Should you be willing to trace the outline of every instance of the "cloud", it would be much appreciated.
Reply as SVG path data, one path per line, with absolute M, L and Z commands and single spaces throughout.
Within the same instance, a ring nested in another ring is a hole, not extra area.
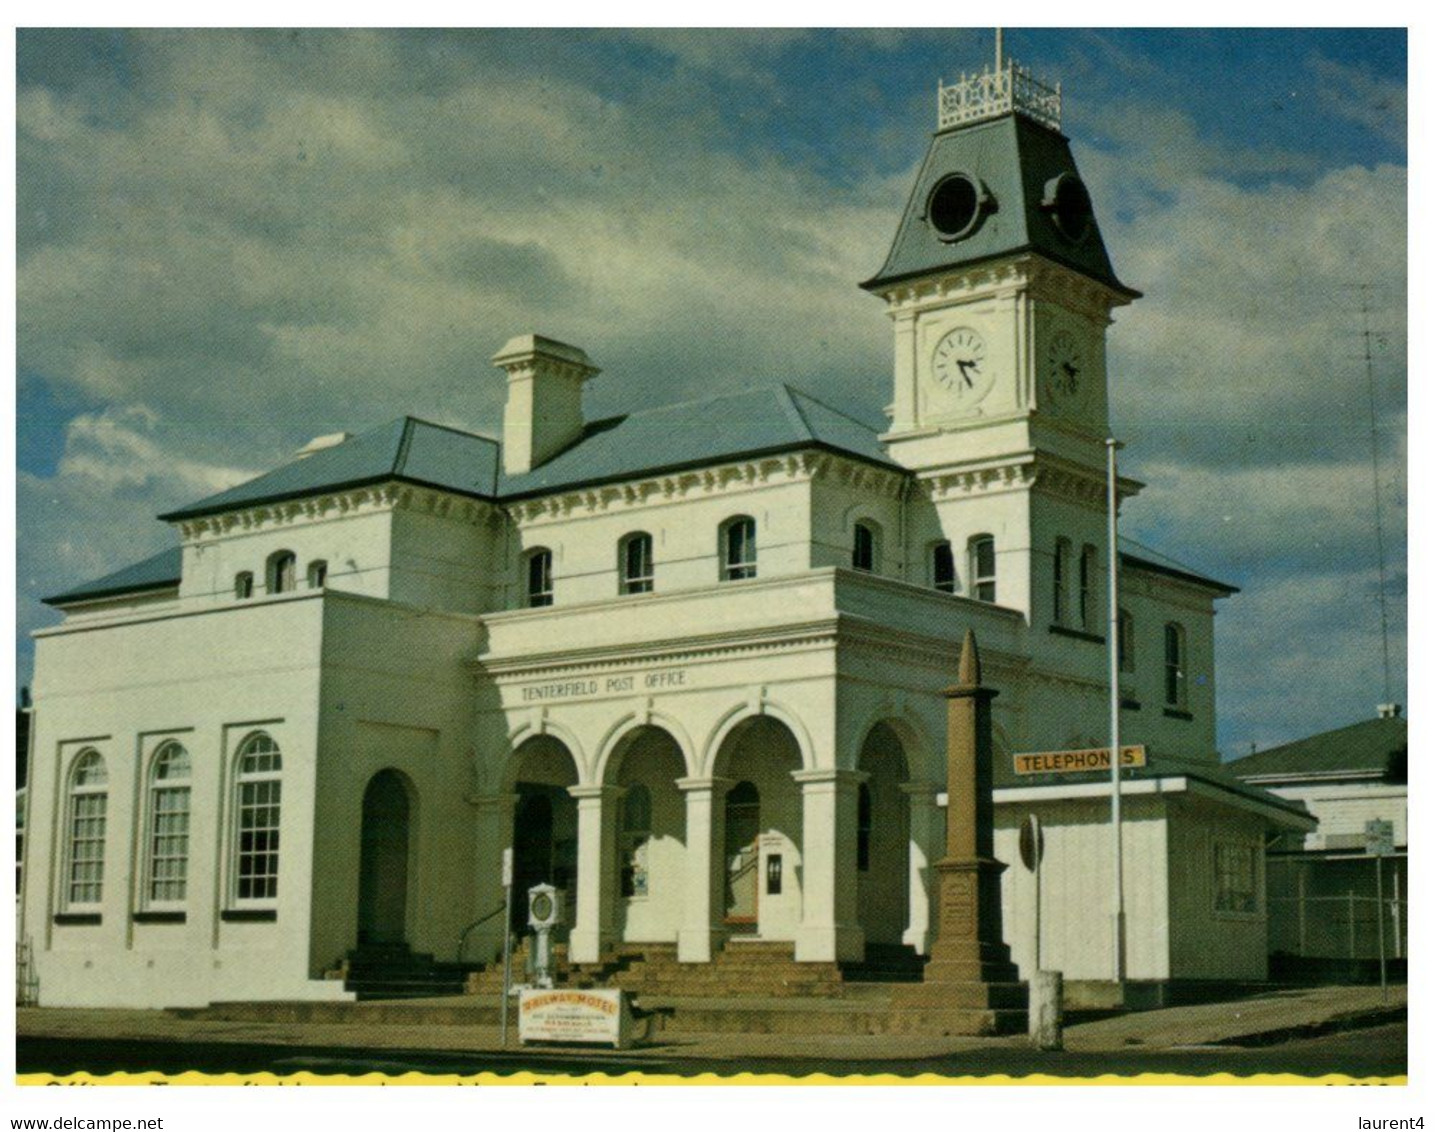
M 809 33 L 138 32 L 93 35 L 23 32 L 17 107 L 19 368 L 113 407 L 71 419 L 56 475 L 19 479 L 23 595 L 53 589 L 120 566 L 164 541 L 153 515 L 283 460 L 310 435 L 364 428 L 406 412 L 489 431 L 498 425 L 504 383 L 486 359 L 511 335 L 538 331 L 582 345 L 605 370 L 590 395 L 594 415 L 780 377 L 868 415 L 890 397 L 891 330 L 879 304 L 855 286 L 878 266 L 892 236 L 924 140 L 894 127 L 907 105 L 872 79 L 870 53 L 905 50 L 909 34 Z M 1107 101 L 1075 147 L 1119 275 L 1148 295 L 1116 318 L 1109 357 L 1115 421 L 1129 471 L 1152 485 L 1130 508 L 1131 532 L 1246 588 L 1221 620 L 1223 702 L 1238 728 L 1252 727 L 1289 673 L 1259 635 L 1300 631 L 1316 698 L 1365 705 L 1365 691 L 1331 694 L 1340 679 L 1320 640 L 1365 646 L 1344 593 L 1368 594 L 1368 418 L 1356 283 L 1389 283 L 1371 294 L 1384 472 L 1403 482 L 1406 170 L 1394 165 L 1327 164 L 1317 150 L 1238 145 L 1143 91 L 1162 68 L 1093 34 L 1073 36 L 1073 60 L 1119 76 L 1128 93 Z M 1317 56 L 1309 62 L 1332 115 L 1389 130 L 1386 103 L 1404 91 Z M 1403 577 L 1404 491 L 1388 495 L 1393 571 Z M 834 104 L 803 110 L 841 154 L 820 159 L 796 103 L 829 96 Z M 807 70 L 819 50 L 843 81 Z M 930 91 L 911 94 L 926 129 Z
M 1309 66 L 1317 81 L 1317 91 L 1321 106 L 1335 116 L 1365 127 L 1389 142 L 1402 146 L 1407 142 L 1407 91 L 1404 83 L 1371 76 L 1365 68 L 1342 64 L 1314 55 L 1309 61 Z

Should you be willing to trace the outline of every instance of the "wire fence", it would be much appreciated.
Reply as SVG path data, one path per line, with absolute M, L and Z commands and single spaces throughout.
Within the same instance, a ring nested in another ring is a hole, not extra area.
M 1275 896 L 1269 898 L 1270 951 L 1306 958 L 1364 960 L 1381 958 L 1382 944 L 1386 959 L 1405 959 L 1408 951 L 1408 901 L 1396 898 L 1377 899 L 1373 893 L 1362 894 L 1352 889 L 1343 894 Z

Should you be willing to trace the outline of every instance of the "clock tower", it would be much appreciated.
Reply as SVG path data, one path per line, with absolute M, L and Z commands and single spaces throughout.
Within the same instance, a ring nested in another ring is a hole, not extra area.
M 1113 309 L 1139 296 L 1115 276 L 1086 190 L 1060 127 L 1060 88 L 1046 86 L 1015 64 L 999 57 L 995 68 L 939 88 L 936 130 L 884 264 L 862 287 L 884 298 L 895 329 L 894 393 L 884 440 L 892 457 L 919 472 L 1042 450 L 1086 467 L 1102 464 L 1108 431 L 1105 334 Z

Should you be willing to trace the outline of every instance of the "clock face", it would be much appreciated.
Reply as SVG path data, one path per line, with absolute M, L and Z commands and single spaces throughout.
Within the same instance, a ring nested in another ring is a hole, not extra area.
M 1086 362 L 1080 345 L 1070 332 L 1063 329 L 1052 335 L 1048 348 L 1044 366 L 1044 383 L 1047 394 L 1055 404 L 1072 404 L 1080 402 L 1083 398 L 1087 387 Z
M 974 404 L 982 399 L 991 388 L 994 375 L 988 361 L 985 341 L 978 332 L 970 328 L 959 328 L 949 332 L 939 341 L 933 354 L 932 371 L 935 382 L 960 404 Z
M 548 921 L 551 917 L 554 909 L 552 896 L 545 892 L 537 895 L 533 898 L 531 906 L 531 913 L 534 919 L 540 922 Z

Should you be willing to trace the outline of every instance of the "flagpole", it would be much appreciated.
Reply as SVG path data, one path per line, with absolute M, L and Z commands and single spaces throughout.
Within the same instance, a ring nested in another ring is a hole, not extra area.
M 1109 616 L 1108 629 L 1111 796 L 1111 815 L 1114 875 L 1113 906 L 1113 976 L 1122 1005 L 1124 1005 L 1124 983 L 1126 975 L 1121 794 L 1120 701 L 1120 625 L 1118 595 L 1119 556 L 1117 530 L 1118 498 L 1117 487 L 1116 454 L 1120 444 L 1113 438 L 1107 438 L 1107 472 Z

